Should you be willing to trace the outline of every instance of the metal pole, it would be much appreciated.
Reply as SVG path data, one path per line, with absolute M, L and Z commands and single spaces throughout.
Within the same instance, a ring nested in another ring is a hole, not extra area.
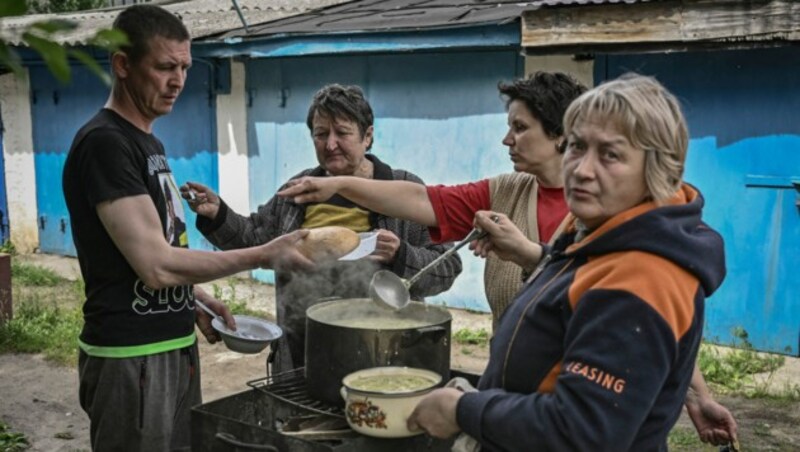
M 249 31 L 248 25 L 239 5 L 237 0 L 232 0 L 232 2 L 236 10 L 240 20 L 242 23 L 245 29 L 246 35 L 247 33 L 248 35 Z

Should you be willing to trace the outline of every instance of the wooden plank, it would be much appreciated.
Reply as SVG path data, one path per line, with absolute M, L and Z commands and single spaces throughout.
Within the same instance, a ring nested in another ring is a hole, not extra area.
M 544 8 L 527 11 L 523 14 L 521 44 L 525 48 L 538 47 L 642 43 L 735 41 L 792 40 L 800 40 L 800 3 L 787 0 L 740 1 L 730 0 L 678 0 L 667 2 L 641 3 L 630 5 L 623 4 Z

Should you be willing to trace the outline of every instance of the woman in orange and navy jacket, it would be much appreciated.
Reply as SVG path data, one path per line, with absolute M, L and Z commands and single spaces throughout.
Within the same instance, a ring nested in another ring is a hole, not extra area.
M 475 223 L 490 233 L 490 247 L 501 256 L 522 263 L 543 259 L 503 316 L 492 342 L 490 360 L 476 392 L 464 393 L 452 388 L 438 389 L 421 401 L 408 421 L 410 428 L 420 428 L 437 437 L 448 437 L 460 431 L 474 439 L 484 451 L 547 450 L 666 450 L 667 435 L 679 416 L 692 374 L 702 333 L 704 300 L 720 286 L 725 275 L 723 239 L 702 221 L 703 198 L 697 190 L 681 181 L 688 143 L 687 127 L 676 98 L 652 78 L 632 75 L 603 84 L 582 95 L 568 108 L 564 123 L 568 142 L 563 169 L 567 202 L 573 218 L 568 229 L 550 249 L 515 247 L 501 229 L 507 226 L 490 221 L 491 212 L 480 212 Z

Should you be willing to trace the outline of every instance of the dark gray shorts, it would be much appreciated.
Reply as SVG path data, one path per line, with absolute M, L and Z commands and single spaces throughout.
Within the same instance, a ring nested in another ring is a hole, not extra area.
M 186 348 L 148 356 L 121 359 L 93 357 L 79 351 L 80 404 L 90 419 L 91 446 L 94 451 L 149 451 L 189 450 L 191 441 L 190 422 L 190 409 L 201 403 L 200 371 L 197 344 Z

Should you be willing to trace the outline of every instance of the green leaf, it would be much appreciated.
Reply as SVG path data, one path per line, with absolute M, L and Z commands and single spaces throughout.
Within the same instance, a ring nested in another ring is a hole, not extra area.
M 27 4 L 26 0 L 0 0 L 0 17 L 17 16 L 25 14 L 27 11 Z
M 70 55 L 81 62 L 86 66 L 97 76 L 102 80 L 105 85 L 110 86 L 111 84 L 111 78 L 107 71 L 88 54 L 80 50 L 73 50 L 68 51 Z
M 51 34 L 57 32 L 70 31 L 75 29 L 79 26 L 77 22 L 63 19 L 54 19 L 46 21 L 37 22 L 30 25 L 31 29 L 44 31 L 44 33 Z
M 28 45 L 39 53 L 50 71 L 60 82 L 67 82 L 70 78 L 70 69 L 65 48 L 52 40 L 37 36 L 31 33 L 27 32 L 22 35 L 23 39 Z
M 20 77 L 24 72 L 20 57 L 14 49 L 6 45 L 4 42 L 0 41 L 0 73 L 2 73 L 2 68 L 7 68 Z
M 106 49 L 112 51 L 119 49 L 121 46 L 129 44 L 128 37 L 123 31 L 116 29 L 104 29 L 98 31 L 93 37 L 89 39 L 88 43 L 92 45 L 98 46 Z

